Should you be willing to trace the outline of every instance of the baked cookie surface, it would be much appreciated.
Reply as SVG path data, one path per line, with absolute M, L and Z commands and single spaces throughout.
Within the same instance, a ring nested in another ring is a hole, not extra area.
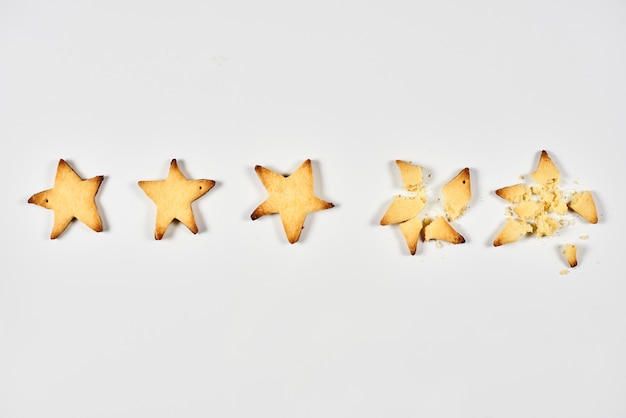
M 444 199 L 444 210 L 447 214 L 451 222 L 463 214 L 467 208 L 467 206 L 471 199 L 471 193 L 470 172 L 469 168 L 464 168 L 451 180 L 443 187 L 442 192 Z
M 446 220 L 444 216 L 439 216 L 429 223 L 424 228 L 424 241 L 436 240 L 440 240 L 455 244 L 460 244 L 465 243 L 465 238 L 452 227 Z
M 580 215 L 586 220 L 590 223 L 595 224 L 598 222 L 598 217 L 594 200 L 590 191 L 584 191 L 575 193 L 568 205 L 569 208 Z
M 509 219 L 503 228 L 494 239 L 493 244 L 496 247 L 507 244 L 515 242 L 521 237 L 527 234 L 532 233 L 533 229 L 532 225 L 528 223 L 521 220 L 515 219 Z
M 577 246 L 573 244 L 567 243 L 564 248 L 563 252 L 570 267 L 576 267 L 578 263 L 577 258 Z
M 314 181 L 311 160 L 307 159 L 290 175 L 284 176 L 259 165 L 255 166 L 255 172 L 270 195 L 251 213 L 251 219 L 255 220 L 263 216 L 273 214 L 279 214 L 288 240 L 292 245 L 299 240 L 307 214 L 317 211 L 333 208 L 334 204 L 318 198 L 314 193 Z
M 184 224 L 192 233 L 196 234 L 198 230 L 192 208 L 191 203 L 205 194 L 215 185 L 215 181 L 205 179 L 193 180 L 187 179 L 179 169 L 176 159 L 173 159 L 170 164 L 169 172 L 166 180 L 147 180 L 139 181 L 138 184 L 146 194 L 157 206 L 156 223 L 154 235 L 156 240 L 162 239 L 168 226 L 175 220 L 177 220 Z
M 560 173 L 558 169 L 547 152 L 548 151 L 542 150 L 537 168 L 535 172 L 531 173 L 531 176 L 535 182 L 544 186 L 549 187 L 553 187 L 557 186 L 560 180 Z
M 67 162 L 61 159 L 58 164 L 53 188 L 37 193 L 29 198 L 28 203 L 35 204 L 54 211 L 54 223 L 50 238 L 55 239 L 64 231 L 73 219 L 77 219 L 97 232 L 104 231 L 95 201 L 95 196 L 104 177 L 98 176 L 84 180 L 80 177 L 76 173 Z

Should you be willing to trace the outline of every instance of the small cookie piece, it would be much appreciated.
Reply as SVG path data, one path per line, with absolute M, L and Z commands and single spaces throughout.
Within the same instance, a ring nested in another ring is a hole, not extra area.
M 423 209 L 426 205 L 426 199 L 422 196 L 406 196 L 396 195 L 386 212 L 383 216 L 380 222 L 381 225 L 387 225 L 401 223 L 417 216 Z
M 516 185 L 504 187 L 504 188 L 497 189 L 495 193 L 500 197 L 504 199 L 513 204 L 521 202 L 530 198 L 531 194 L 531 189 L 523 184 L 516 184 Z
M 598 218 L 594 201 L 592 195 L 588 190 L 583 192 L 576 192 L 573 196 L 571 201 L 569 202 L 568 207 L 580 215 L 590 223 L 595 224 L 598 222 Z
M 545 150 L 542 150 L 538 166 L 535 172 L 530 175 L 534 181 L 546 187 L 551 188 L 557 186 L 560 180 L 560 173 L 556 166 L 553 162 L 548 154 Z
M 216 183 L 212 180 L 203 179 L 195 180 L 188 180 L 179 169 L 176 159 L 173 159 L 170 164 L 170 168 L 167 178 L 163 180 L 139 181 L 138 184 L 146 194 L 157 206 L 156 223 L 154 235 L 156 240 L 161 240 L 164 235 L 167 228 L 175 219 L 182 223 L 195 235 L 198 231 L 191 205 L 191 203 L 208 192 Z
M 563 252 L 565 255 L 568 263 L 571 268 L 572 266 L 572 268 L 577 266 L 577 248 L 575 245 L 571 244 L 566 244 Z
M 55 239 L 62 233 L 73 219 L 77 219 L 97 232 L 104 231 L 95 201 L 95 196 L 104 177 L 98 176 L 85 180 L 81 179 L 70 166 L 67 162 L 61 159 L 58 164 L 53 188 L 35 194 L 28 199 L 28 203 L 35 204 L 54 211 L 54 223 L 50 238 Z
M 532 225 L 520 220 L 516 219 L 509 219 L 504 227 L 498 234 L 494 240 L 493 245 L 496 247 L 514 242 L 516 242 L 520 237 L 533 231 Z
M 399 224 L 399 227 L 404 237 L 411 254 L 411 255 L 415 255 L 418 243 L 418 241 L 423 225 L 422 221 L 417 217 L 413 218 Z
M 255 220 L 263 216 L 276 213 L 280 215 L 285 233 L 289 242 L 293 244 L 298 241 L 303 227 L 306 215 L 309 213 L 334 207 L 333 203 L 327 202 L 314 195 L 314 183 L 311 160 L 307 159 L 295 172 L 288 176 L 284 176 L 259 165 L 255 166 L 256 173 L 268 192 L 270 196 L 256 208 L 251 215 L 251 219 Z
M 401 160 L 396 160 L 396 163 L 400 171 L 403 181 L 403 186 L 407 191 L 412 192 L 416 192 L 422 185 L 423 179 L 422 172 L 422 168 Z
M 470 172 L 469 168 L 464 168 L 449 182 L 443 187 L 442 192 L 444 199 L 444 210 L 447 214 L 450 221 L 454 220 L 463 214 L 466 209 L 471 197 Z
M 434 220 L 426 225 L 424 228 L 425 238 L 424 236 L 425 241 L 433 240 L 433 239 L 445 241 L 454 244 L 464 243 L 465 241 L 464 237 L 455 230 L 446 220 L 443 216 L 439 216 Z

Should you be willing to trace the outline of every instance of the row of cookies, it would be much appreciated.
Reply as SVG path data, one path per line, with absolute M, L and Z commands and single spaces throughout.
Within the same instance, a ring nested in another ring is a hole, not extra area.
M 493 244 L 497 246 L 517 241 L 522 235 L 534 233 L 538 236 L 551 235 L 565 223 L 554 215 L 563 215 L 570 209 L 591 223 L 599 222 L 591 192 L 576 192 L 568 202 L 559 188 L 560 174 L 546 151 L 542 151 L 537 170 L 530 175 L 536 184 L 530 186 L 521 183 L 496 190 L 496 194 L 515 206 L 510 209 L 510 215 L 504 227 L 497 235 Z M 381 220 L 381 225 L 398 225 L 412 255 L 416 252 L 418 241 L 441 240 L 455 244 L 464 243 L 466 239 L 449 224 L 464 214 L 471 197 L 470 168 L 464 168 L 442 188 L 444 216 L 420 218 L 420 214 L 427 203 L 421 167 L 402 160 L 396 160 L 406 194 L 395 196 Z M 279 214 L 289 243 L 298 242 L 307 213 L 332 208 L 333 204 L 316 197 L 313 191 L 313 174 L 310 160 L 306 160 L 293 174 L 285 176 L 261 166 L 256 166 L 255 171 L 270 195 L 251 214 L 252 221 L 268 214 Z M 104 177 L 100 176 L 82 180 L 64 160 L 60 159 L 53 188 L 33 195 L 27 202 L 54 210 L 54 222 L 51 238 L 57 238 L 73 219 L 77 219 L 99 233 L 103 228 L 94 198 Z M 180 170 L 176 160 L 172 160 L 167 178 L 163 180 L 138 181 L 138 185 L 157 206 L 155 239 L 161 240 L 168 226 L 176 219 L 195 234 L 198 230 L 190 204 L 208 192 L 216 183 L 211 179 L 187 179 Z
M 311 212 L 330 208 L 334 205 L 316 197 L 313 192 L 313 174 L 310 160 L 306 160 L 294 173 L 288 176 L 281 175 L 261 166 L 256 166 L 255 171 L 269 193 L 268 198 L 257 207 L 251 215 L 252 221 L 266 215 L 280 213 L 289 242 L 294 243 L 298 241 L 306 215 Z M 53 188 L 35 194 L 29 198 L 27 202 L 52 210 L 54 214 L 54 223 L 50 238 L 55 239 L 65 230 L 72 220 L 77 219 L 98 233 L 104 228 L 94 199 L 104 177 L 98 176 L 83 180 L 65 160 L 61 159 L 58 164 Z M 175 220 L 181 222 L 195 235 L 198 231 L 191 204 L 214 187 L 216 181 L 205 179 L 187 179 L 181 171 L 175 159 L 172 159 L 166 180 L 139 180 L 138 185 L 157 206 L 156 223 L 154 237 L 158 240 L 162 239 L 168 226 Z

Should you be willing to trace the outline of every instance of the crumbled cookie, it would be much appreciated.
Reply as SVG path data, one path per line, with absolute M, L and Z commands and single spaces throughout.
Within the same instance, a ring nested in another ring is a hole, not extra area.
M 568 220 L 563 218 L 567 213 L 569 209 L 579 214 L 590 223 L 597 223 L 598 219 L 594 201 L 590 191 L 574 192 L 570 200 L 565 199 L 568 194 L 559 188 L 560 180 L 560 172 L 546 151 L 542 150 L 537 168 L 530 176 L 537 183 L 530 186 L 518 184 L 496 190 L 496 194 L 514 205 L 512 211 L 516 218 L 510 219 L 494 240 L 494 246 L 499 246 L 517 241 L 521 236 L 535 232 L 536 237 L 553 236 L 560 228 L 574 224 L 572 219 Z M 568 243 L 566 249 L 569 261 L 576 263 L 575 256 L 575 247 Z

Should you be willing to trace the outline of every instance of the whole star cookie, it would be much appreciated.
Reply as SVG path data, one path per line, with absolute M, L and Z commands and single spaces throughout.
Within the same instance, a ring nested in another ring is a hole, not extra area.
M 251 215 L 251 219 L 255 220 L 263 216 L 279 213 L 288 241 L 293 244 L 298 241 L 303 227 L 306 215 L 309 213 L 334 207 L 333 203 L 327 202 L 314 195 L 314 183 L 311 160 L 307 159 L 295 172 L 288 176 L 284 176 L 259 165 L 255 167 L 256 173 L 268 192 L 270 196 L 256 208 Z
M 54 211 L 54 223 L 50 238 L 55 239 L 64 231 L 73 219 L 77 219 L 97 232 L 104 231 L 95 201 L 95 196 L 104 177 L 98 176 L 85 180 L 81 179 L 65 160 L 61 159 L 58 164 L 55 180 L 53 188 L 38 193 L 30 197 L 28 202 Z
M 179 169 L 176 159 L 173 159 L 170 164 L 170 168 L 167 178 L 163 180 L 139 181 L 139 185 L 150 199 L 157 205 L 156 223 L 154 235 L 156 240 L 162 239 L 168 226 L 176 219 L 185 225 L 195 235 L 198 231 L 191 205 L 191 203 L 208 192 L 216 183 L 212 180 L 201 179 L 199 180 L 188 180 Z

